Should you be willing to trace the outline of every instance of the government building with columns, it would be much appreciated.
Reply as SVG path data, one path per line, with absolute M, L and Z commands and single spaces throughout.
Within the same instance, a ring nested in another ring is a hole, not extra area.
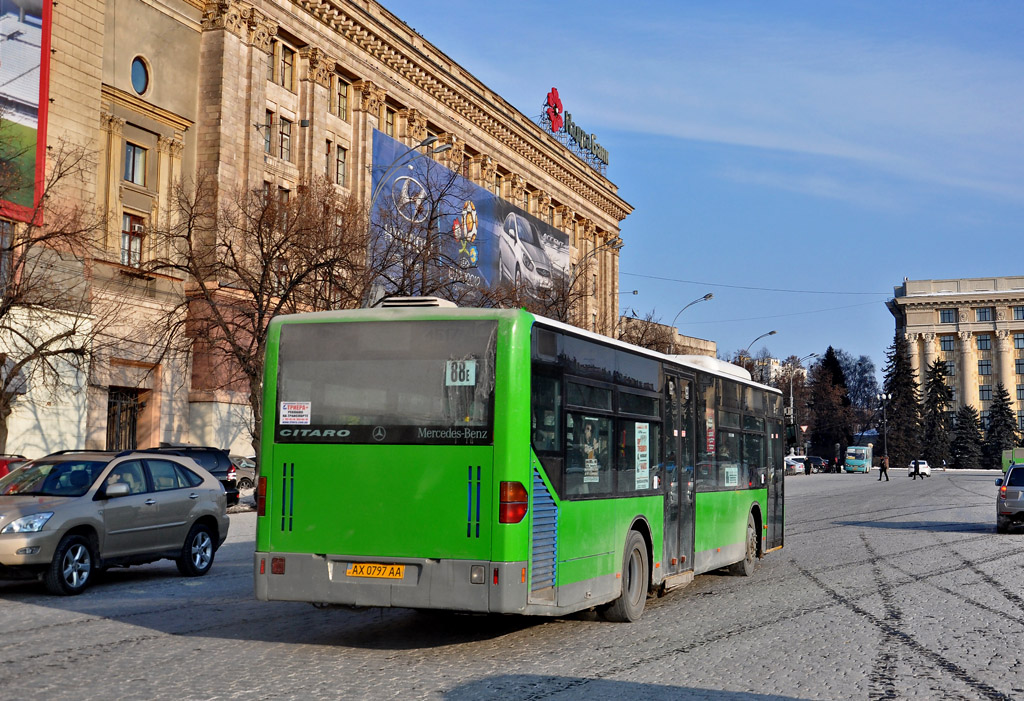
M 370 203 L 374 172 L 389 163 L 374 163 L 375 143 L 402 151 L 427 141 L 448 147 L 431 157 L 497 202 L 497 208 L 552 234 L 570 271 L 587 261 L 587 293 L 580 298 L 581 327 L 612 335 L 618 321 L 618 255 L 623 242 L 619 225 L 633 211 L 604 172 L 609 156 L 591 133 L 579 145 L 551 132 L 564 109 L 550 85 L 537 85 L 536 114 L 547 99 L 551 123 L 524 114 L 377 2 L 370 0 L 85 0 L 59 3 L 43 0 L 51 49 L 43 59 L 48 86 L 46 143 L 64 142 L 85 149 L 96 162 L 92 176 L 61 194 L 102 214 L 107 227 L 101 246 L 85 265 L 96 295 L 120 300 L 131 312 L 123 323 L 124 343 L 114 344 L 90 369 L 81 401 L 71 396 L 48 401 L 29 393 L 11 418 L 9 450 L 33 456 L 61 448 L 116 449 L 180 441 L 250 452 L 248 391 L 223 387 L 212 359 L 201 354 L 163 355 L 131 334 L 186 295 L 190 281 L 174 274 L 138 274 L 147 260 L 170 255 L 148 232 L 173 225 L 175 184 L 202 175 L 221 191 L 261 190 L 282 200 L 299 195 L 301 182 L 324 176 L 338 192 Z M 577 124 L 587 123 L 587 115 L 575 114 Z
M 894 289 L 894 298 L 887 304 L 896 321 L 896 332 L 904 335 L 909 344 L 912 364 L 919 380 L 923 385 L 923 370 L 938 358 L 945 362 L 954 392 L 954 409 L 969 404 L 977 408 L 986 427 L 990 407 L 997 384 L 1002 383 L 1009 394 L 1019 429 L 1024 430 L 1024 276 L 936 280 L 906 280 Z

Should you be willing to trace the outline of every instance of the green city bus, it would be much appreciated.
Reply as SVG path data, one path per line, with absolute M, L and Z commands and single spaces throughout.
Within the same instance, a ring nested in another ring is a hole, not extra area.
M 398 607 L 557 616 L 594 607 L 610 620 L 632 621 L 642 614 L 647 596 L 689 583 L 696 574 L 724 568 L 749 577 L 758 558 L 783 545 L 783 497 L 782 396 L 777 390 L 752 382 L 745 370 L 709 357 L 664 355 L 518 310 L 472 309 L 417 298 L 387 302 L 380 308 L 291 315 L 275 318 L 268 329 L 255 560 L 256 598 L 363 607 Z

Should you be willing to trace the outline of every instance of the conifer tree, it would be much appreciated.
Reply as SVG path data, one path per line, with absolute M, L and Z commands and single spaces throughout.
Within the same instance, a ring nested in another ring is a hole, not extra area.
M 996 469 L 1001 468 L 1002 451 L 1014 447 L 1017 443 L 1017 434 L 1012 407 L 1008 391 L 1001 382 L 997 384 L 990 410 L 989 419 L 989 425 L 984 444 L 983 455 L 983 464 L 990 469 Z
M 923 418 L 923 440 L 922 455 L 929 464 L 938 467 L 950 459 L 950 423 L 948 414 L 952 401 L 952 390 L 948 384 L 945 362 L 937 357 L 932 364 L 926 369 L 924 395 Z
M 887 351 L 887 360 L 884 377 L 884 392 L 890 396 L 888 404 L 888 423 L 887 446 L 892 465 L 908 465 L 913 460 L 921 457 L 921 408 L 918 381 L 910 360 L 910 348 L 903 335 L 896 332 L 893 343 Z
M 983 439 L 981 430 L 979 413 L 973 406 L 968 404 L 958 410 L 956 416 L 956 422 L 951 443 L 952 467 L 958 469 L 978 468 L 982 463 L 982 457 Z

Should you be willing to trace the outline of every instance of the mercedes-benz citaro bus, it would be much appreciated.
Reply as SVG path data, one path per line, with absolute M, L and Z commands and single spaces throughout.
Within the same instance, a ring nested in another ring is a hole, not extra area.
M 391 299 L 379 308 L 281 316 L 270 323 L 266 357 L 255 564 L 256 598 L 363 607 L 397 607 L 554 616 L 595 608 L 611 621 L 634 621 L 642 615 L 647 597 L 685 584 L 697 574 L 728 567 L 736 574 L 751 576 L 758 558 L 783 545 L 783 494 L 782 401 L 779 391 L 752 382 L 744 370 L 709 357 L 664 355 L 518 310 L 457 308 L 429 298 Z

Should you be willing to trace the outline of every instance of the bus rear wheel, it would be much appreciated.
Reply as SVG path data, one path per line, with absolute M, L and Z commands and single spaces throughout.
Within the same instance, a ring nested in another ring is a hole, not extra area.
M 745 554 L 743 560 L 730 566 L 730 572 L 736 575 L 749 577 L 753 574 L 757 556 L 757 539 L 756 526 L 753 514 L 749 514 L 748 517 L 745 542 Z
M 646 543 L 641 535 L 636 531 L 631 531 L 626 541 L 622 573 L 622 593 L 603 613 L 607 620 L 617 622 L 632 622 L 638 620 L 643 613 L 650 584 L 650 576 Z

